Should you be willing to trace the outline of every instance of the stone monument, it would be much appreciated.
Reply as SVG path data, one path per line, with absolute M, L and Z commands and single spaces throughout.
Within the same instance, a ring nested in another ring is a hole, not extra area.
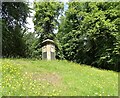
M 45 60 L 55 60 L 56 59 L 55 56 L 55 48 L 56 46 L 53 40 L 47 39 L 43 41 L 42 44 L 42 59 Z

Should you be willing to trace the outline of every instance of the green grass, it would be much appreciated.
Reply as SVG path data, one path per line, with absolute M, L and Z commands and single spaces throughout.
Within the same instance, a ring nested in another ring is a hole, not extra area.
M 2 79 L 1 74 L 2 76 L 2 59 L 0 59 L 0 98 L 2 97 L 2 87 L 1 82 L 2 84 Z
M 66 61 L 67 60 L 60 61 L 58 60 L 52 61 L 34 60 L 28 59 L 2 59 L 2 88 L 3 90 L 2 95 L 7 96 L 118 96 L 118 73 L 116 72 L 104 70 L 96 69 L 98 68 L 93 68 L 89 66 L 81 65 Z

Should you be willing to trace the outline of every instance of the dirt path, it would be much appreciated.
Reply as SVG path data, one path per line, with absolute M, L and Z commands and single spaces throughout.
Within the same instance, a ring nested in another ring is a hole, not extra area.
M 40 73 L 42 74 L 38 73 L 31 73 L 33 74 L 29 73 L 26 75 L 29 76 L 31 74 L 33 80 L 44 82 L 47 82 L 55 86 L 59 86 L 62 82 L 62 78 L 60 77 L 61 76 L 56 73 Z

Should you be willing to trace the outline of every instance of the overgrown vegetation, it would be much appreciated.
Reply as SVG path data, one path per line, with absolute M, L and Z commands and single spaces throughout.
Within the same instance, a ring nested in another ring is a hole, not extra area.
M 2 67 L 2 90 L 3 88 L 2 95 L 5 96 L 78 96 L 118 96 L 118 73 L 116 72 L 106 70 L 102 70 L 94 68 L 92 68 L 89 66 L 83 65 L 79 65 L 71 62 L 65 61 L 67 60 L 61 61 L 57 60 L 53 61 L 31 60 L 33 59 L 2 59 L 2 62 L 0 62 L 3 66 Z
M 61 23 L 59 28 L 59 32 L 57 33 L 57 37 L 59 40 L 61 44 L 63 53 L 65 59 L 79 63 L 86 64 L 97 67 L 106 69 L 110 69 L 118 71 L 120 71 L 120 24 L 120 2 L 69 2 L 68 5 L 69 5 L 68 9 L 65 13 L 65 17 L 64 15 L 61 19 Z
M 56 52 L 57 56 L 56 57 L 60 59 L 64 59 L 82 64 L 86 64 L 100 68 L 112 70 L 116 71 L 120 71 L 120 15 L 120 2 L 70 2 L 66 4 L 63 6 L 63 3 L 59 2 L 34 2 L 34 9 L 33 9 L 35 12 L 33 21 L 35 26 L 35 30 L 33 33 L 29 32 L 26 32 L 26 19 L 29 15 L 30 10 L 27 3 L 23 2 L 3 2 L 2 5 L 2 36 L 3 34 L 2 40 L 3 48 L 2 46 L 3 57 L 18 57 L 37 58 L 41 58 L 41 44 L 43 40 L 49 38 L 49 39 L 53 39 L 58 46 L 58 50 Z M 68 9 L 65 11 L 63 11 L 63 8 L 65 6 L 68 5 Z M 54 33 L 54 32 L 58 27 L 58 33 Z

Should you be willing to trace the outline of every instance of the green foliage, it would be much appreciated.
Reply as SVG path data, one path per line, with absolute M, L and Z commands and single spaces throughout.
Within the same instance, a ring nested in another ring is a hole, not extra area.
M 42 52 L 41 48 L 39 46 L 39 40 L 35 35 L 35 33 L 27 32 L 29 33 L 25 33 L 24 35 L 24 39 L 25 41 L 27 46 L 26 50 L 26 54 L 27 56 L 25 57 L 29 58 L 32 58 L 41 59 L 42 55 L 41 57 Z
M 59 2 L 54 2 L 54 0 L 50 2 L 34 2 L 34 7 L 35 13 L 33 21 L 35 26 L 35 31 L 34 33 L 28 32 L 26 34 L 26 29 L 25 25 L 26 23 L 26 19 L 29 15 L 29 10 L 28 6 L 29 5 L 24 2 L 3 2 L 2 5 L 3 9 L 2 10 L 2 40 L 3 48 L 2 46 L 3 57 L 19 57 L 17 56 L 24 57 L 37 58 L 41 58 L 41 45 L 42 41 L 49 38 L 50 39 L 54 40 L 58 48 L 56 52 L 56 58 L 59 59 L 65 59 L 79 63 L 86 64 L 101 68 L 107 69 L 111 69 L 116 71 L 120 71 L 120 33 L 120 2 L 69 2 L 68 5 L 69 5 L 68 9 L 65 13 L 65 15 L 62 15 L 63 7 L 63 3 Z M 58 27 L 59 30 L 57 34 L 54 33 L 54 32 Z M 60 15 L 61 17 L 59 22 L 59 19 Z
M 64 57 L 61 44 L 57 38 L 56 36 L 56 39 L 54 41 L 57 47 L 56 48 L 56 59 L 60 59 L 58 60 L 62 59 L 60 60 L 64 59 Z
M 2 59 L 2 62 L 0 62 L 3 66 L 2 67 L 2 88 L 3 90 L 2 95 L 5 96 L 118 96 L 118 73 L 116 72 L 104 70 L 96 69 L 97 68 L 92 68 L 89 66 L 83 65 L 79 65 L 65 60 L 63 61 L 58 60 L 48 61 L 37 60 L 27 59 Z
M 63 8 L 63 3 L 57 2 L 34 2 L 35 15 L 34 17 L 35 33 L 39 36 L 40 42 L 41 42 L 46 39 L 48 38 L 51 39 L 55 39 L 55 35 L 53 31 L 56 29 L 59 24 L 58 21 L 58 17 L 60 14 Z
M 57 34 L 58 38 L 62 45 L 62 48 L 65 59 L 72 61 L 74 61 L 80 63 L 88 64 L 93 66 L 101 68 L 110 69 L 118 71 L 120 70 L 120 68 L 118 68 L 120 61 L 120 39 L 119 41 L 120 36 L 119 32 L 120 32 L 119 26 L 120 26 L 119 22 L 120 18 L 120 5 L 119 7 L 120 2 L 101 2 L 95 3 L 83 2 L 85 3 L 77 2 L 70 2 L 68 3 L 69 7 L 65 14 L 65 17 L 61 18 L 61 24 L 59 28 L 59 33 Z
M 26 31 L 25 25 L 26 23 L 26 19 L 29 15 L 29 11 L 28 4 L 24 2 L 3 2 L 2 5 L 2 46 L 3 44 L 2 48 L 3 58 L 4 56 L 7 57 L 12 57 L 12 56 L 16 57 L 18 56 L 25 57 L 25 50 L 26 46 L 24 42 L 23 36 L 25 31 Z
M 35 51 L 33 51 L 33 55 L 31 56 L 39 58 L 40 56 L 41 58 L 41 44 L 43 40 L 47 39 L 51 39 L 55 41 L 57 45 L 58 43 L 57 44 L 56 34 L 54 32 L 55 28 L 56 30 L 59 24 L 58 19 L 58 18 L 61 13 L 63 9 L 63 3 L 59 2 L 34 2 L 34 5 L 35 13 L 33 21 L 35 26 L 35 33 L 37 37 L 36 44 L 34 45 Z

